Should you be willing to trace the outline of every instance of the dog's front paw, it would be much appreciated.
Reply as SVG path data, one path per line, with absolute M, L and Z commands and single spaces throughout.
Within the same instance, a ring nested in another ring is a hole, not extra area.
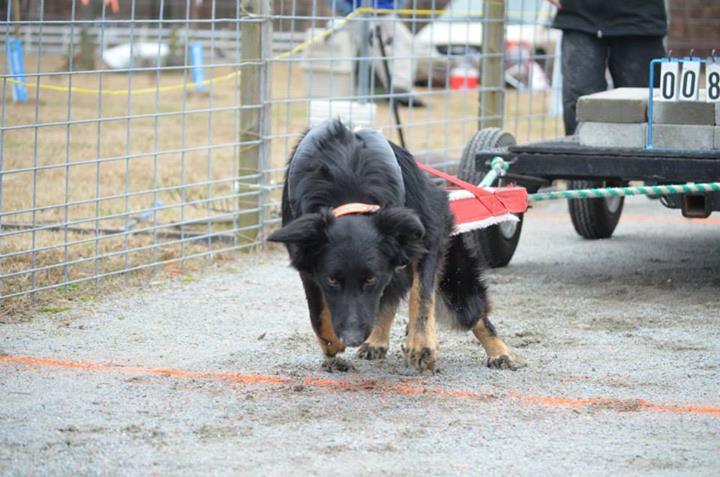
M 376 360 L 383 359 L 387 356 L 388 348 L 384 346 L 373 345 L 365 341 L 360 347 L 357 352 L 357 357 L 362 359 L 371 360 Z
M 516 370 L 527 366 L 527 362 L 522 358 L 514 353 L 510 352 L 495 356 L 491 356 L 486 359 L 485 364 L 488 368 L 497 369 L 503 369 Z
M 327 372 L 331 373 L 336 372 L 343 372 L 354 371 L 355 367 L 349 362 L 345 360 L 338 357 L 326 357 L 322 365 L 322 369 Z
M 420 372 L 422 372 L 426 370 L 433 371 L 435 367 L 437 354 L 437 350 L 436 346 L 419 346 L 415 347 L 403 347 L 403 351 L 405 356 L 405 360 L 406 364 Z

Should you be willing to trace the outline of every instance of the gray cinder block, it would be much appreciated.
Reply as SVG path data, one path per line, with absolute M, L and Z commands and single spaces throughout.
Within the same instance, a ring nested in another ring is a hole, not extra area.
M 647 112 L 649 97 L 648 88 L 619 88 L 580 97 L 577 103 L 576 115 L 578 122 L 623 123 L 642 123 L 647 121 Z
M 713 149 L 715 142 L 716 126 L 698 125 L 653 124 L 653 146 L 659 148 L 684 149 Z
M 580 144 L 584 146 L 596 147 L 621 148 L 641 148 L 645 146 L 647 135 L 647 123 L 621 123 L 599 122 L 583 122 L 578 125 L 578 133 Z
M 653 103 L 653 122 L 657 124 L 713 125 L 716 124 L 717 109 L 715 103 L 710 103 L 702 101 L 682 101 L 672 102 L 655 100 Z

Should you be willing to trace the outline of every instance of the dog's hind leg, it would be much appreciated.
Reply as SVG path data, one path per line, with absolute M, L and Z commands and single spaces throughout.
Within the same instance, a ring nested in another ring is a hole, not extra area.
M 325 301 L 319 288 L 313 281 L 311 277 L 301 273 L 300 275 L 305 291 L 312 326 L 326 359 L 321 367 L 328 371 L 347 371 L 352 368 L 352 365 L 341 359 L 336 357 L 337 354 L 343 352 L 345 349 L 344 343 L 336 336 L 332 323 L 329 310 Z
M 475 325 L 472 329 L 473 333 L 480 342 L 486 352 L 487 356 L 485 363 L 487 367 L 498 369 L 510 369 L 515 370 L 526 366 L 526 363 L 514 353 L 510 349 L 496 334 L 494 327 L 487 317 L 483 317 Z
M 398 302 L 383 305 L 377 316 L 371 334 L 358 350 L 357 356 L 363 359 L 371 360 L 382 359 L 386 356 L 389 346 L 390 331 L 398 306 Z
M 403 349 L 405 356 L 406 363 L 419 371 L 428 370 L 434 370 L 437 352 L 437 345 L 435 323 L 435 290 L 437 265 L 438 261 L 435 257 L 425 257 L 420 264 L 414 265 L 413 278 L 409 301 L 409 319 L 407 330 L 406 344 Z
M 452 240 L 446 259 L 446 264 L 443 277 L 440 283 L 440 291 L 447 307 L 454 316 L 458 326 L 464 329 L 471 329 L 483 347 L 487 355 L 486 365 L 491 368 L 502 369 L 517 369 L 526 365 L 524 361 L 513 353 L 507 345 L 498 337 L 495 329 L 487 316 L 490 308 L 487 298 L 487 289 L 482 280 L 481 271 L 482 264 L 476 253 L 466 247 L 461 236 L 455 236 Z

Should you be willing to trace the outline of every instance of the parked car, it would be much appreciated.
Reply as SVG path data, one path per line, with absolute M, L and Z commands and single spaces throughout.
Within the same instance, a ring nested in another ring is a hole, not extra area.
M 451 70 L 460 64 L 473 63 L 479 70 L 482 51 L 483 25 L 484 19 L 483 8 L 484 0 L 451 0 L 443 13 L 420 30 L 415 36 L 415 54 L 418 58 L 416 76 L 416 83 L 421 84 L 445 85 Z M 549 76 L 550 63 L 547 59 L 553 55 L 560 32 L 549 27 L 554 10 L 546 0 L 507 0 L 505 37 L 506 41 L 506 66 L 528 61 L 526 51 L 530 51 L 530 58 L 541 66 Z

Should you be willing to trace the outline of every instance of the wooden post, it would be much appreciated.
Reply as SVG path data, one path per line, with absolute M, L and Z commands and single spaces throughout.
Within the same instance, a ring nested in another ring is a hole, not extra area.
M 21 19 L 20 0 L 13 0 L 12 8 L 13 12 L 13 19 L 15 23 L 14 30 L 14 34 L 15 38 L 20 38 L 20 23 Z
M 249 21 L 241 23 L 241 62 L 250 64 L 241 66 L 240 87 L 240 106 L 254 106 L 240 111 L 239 124 L 239 161 L 238 176 L 258 175 L 261 179 L 240 179 L 239 193 L 254 191 L 259 195 L 241 197 L 239 205 L 240 214 L 237 219 L 237 228 L 257 226 L 257 228 L 239 232 L 238 243 L 252 243 L 261 238 L 261 228 L 263 224 L 263 209 L 266 195 L 261 187 L 248 187 L 241 184 L 263 185 L 262 174 L 266 168 L 265 163 L 268 157 L 266 140 L 269 121 L 268 107 L 266 101 L 269 88 L 268 60 L 270 56 L 270 7 L 269 0 L 243 0 L 243 10 L 248 16 Z
M 479 116 L 479 128 L 496 127 L 502 128 L 504 109 L 504 34 L 505 0 L 483 0 L 484 17 L 486 21 L 483 26 L 482 60 L 481 65 L 481 86 Z M 489 87 L 491 91 L 484 91 Z

